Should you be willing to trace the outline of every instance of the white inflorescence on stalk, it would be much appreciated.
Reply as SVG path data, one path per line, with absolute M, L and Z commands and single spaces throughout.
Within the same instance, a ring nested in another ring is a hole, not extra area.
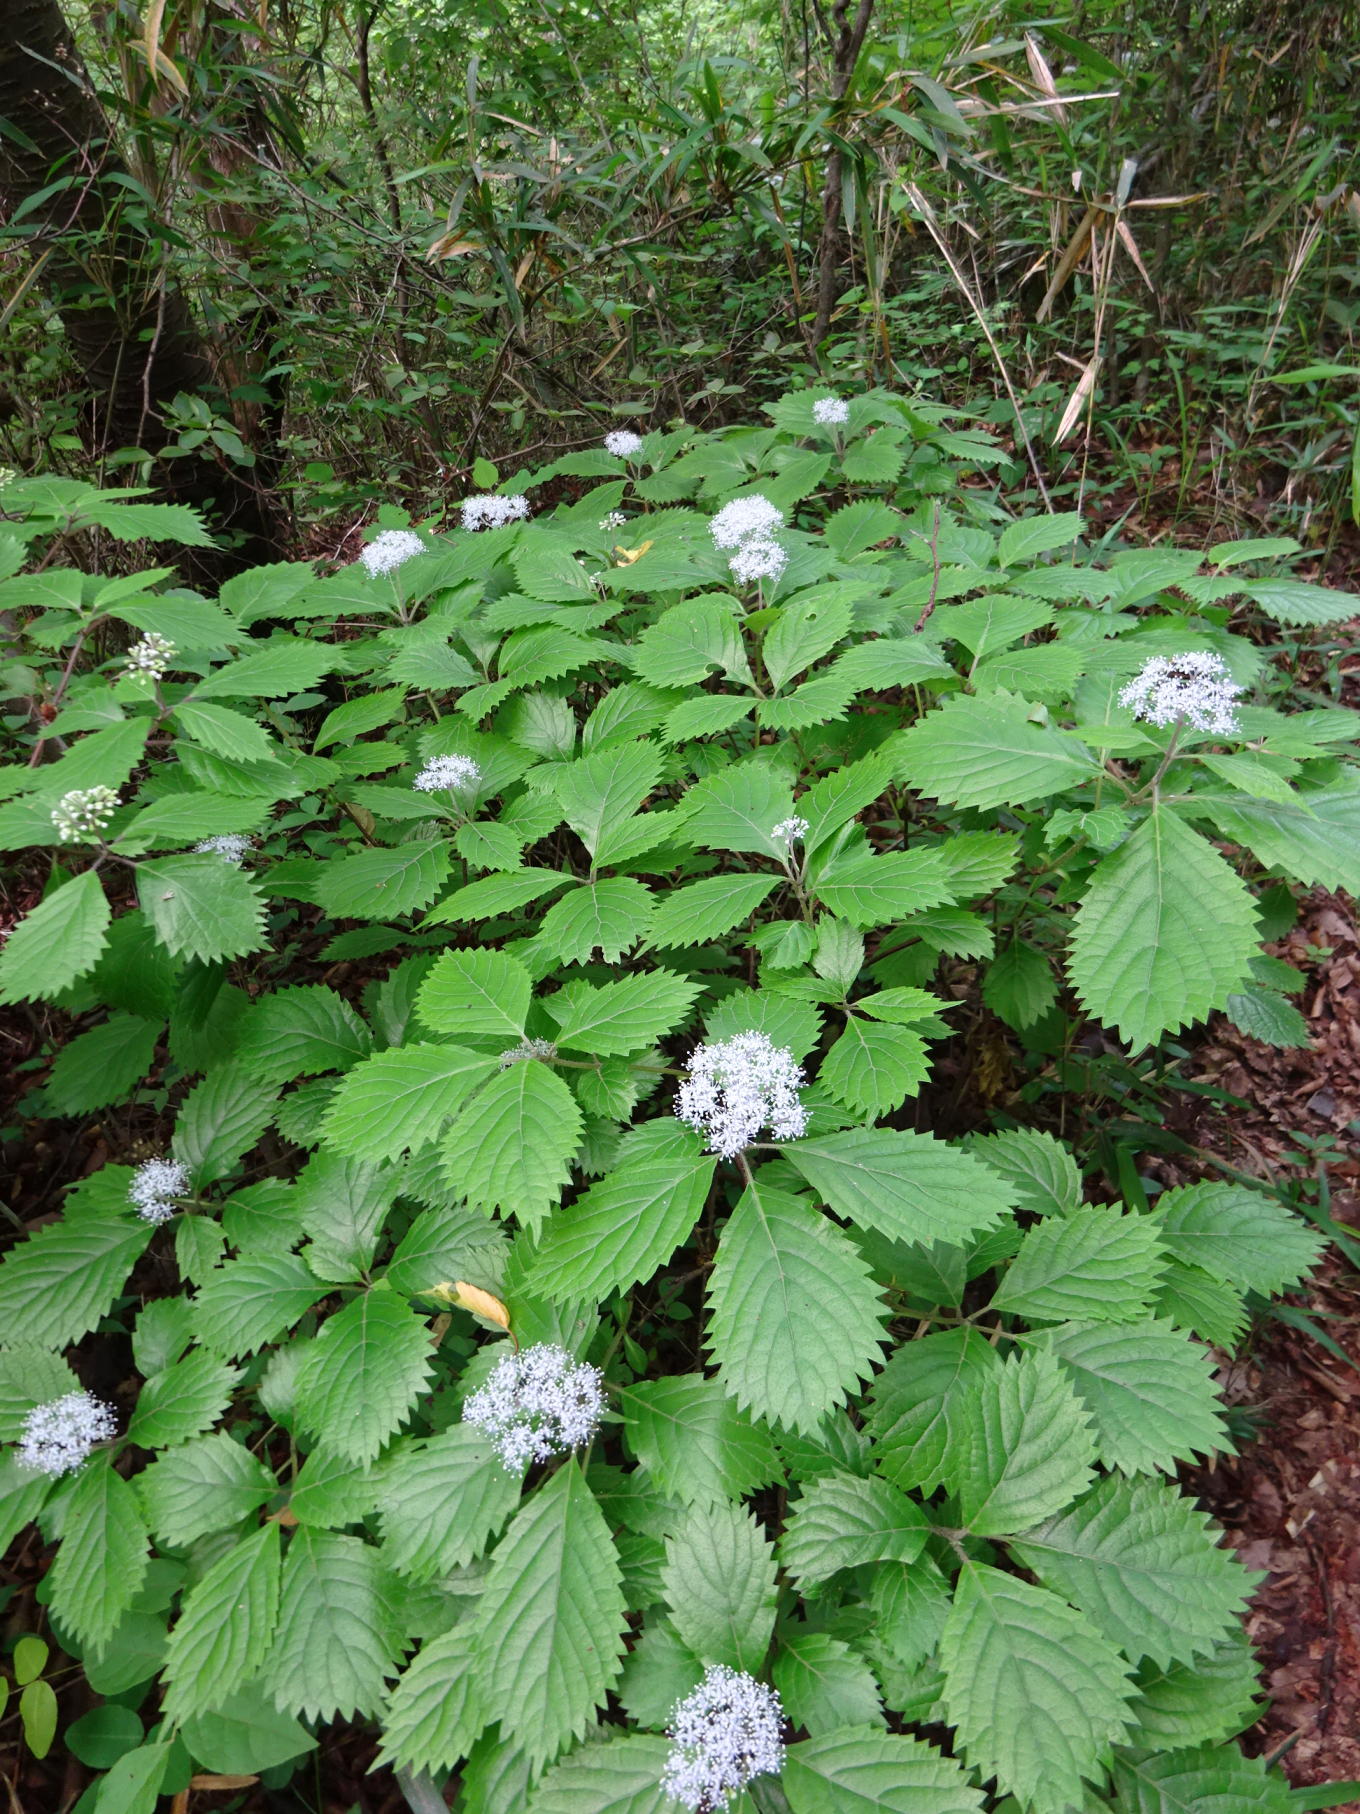
M 752 538 L 768 539 L 784 522 L 784 513 L 762 494 L 732 500 L 718 511 L 710 522 L 710 531 L 715 544 L 720 549 L 737 548 Z
M 465 500 L 461 507 L 461 522 L 464 530 L 475 531 L 490 527 L 500 527 L 510 522 L 527 518 L 529 513 L 528 499 L 523 496 L 507 496 L 493 494 L 473 496 Z
M 175 1200 L 189 1194 L 190 1179 L 187 1167 L 176 1161 L 152 1158 L 138 1166 L 129 1185 L 128 1199 L 142 1219 L 158 1224 L 167 1220 L 177 1212 Z
M 812 412 L 814 422 L 822 426 L 838 426 L 847 423 L 849 415 L 849 405 L 845 400 L 834 398 L 822 398 L 814 402 Z
M 692 1055 L 674 1105 L 676 1116 L 703 1134 L 709 1150 L 729 1159 L 746 1148 L 767 1125 L 777 1140 L 795 1140 L 805 1133 L 809 1115 L 798 1094 L 805 1077 L 788 1048 L 776 1047 L 763 1032 L 748 1031 L 724 1040 L 700 1045 Z
M 215 855 L 230 866 L 240 867 L 253 848 L 253 839 L 245 834 L 229 834 L 212 835 L 193 846 L 193 854 Z
M 624 512 L 620 510 L 614 510 L 607 513 L 605 517 L 600 520 L 599 526 L 601 530 L 615 530 L 624 527 L 629 520 Z
M 51 810 L 50 817 L 62 843 L 77 842 L 102 833 L 108 825 L 119 803 L 117 793 L 102 784 L 88 789 L 70 791 L 63 796 Z
M 808 821 L 800 816 L 794 815 L 771 828 L 770 838 L 791 844 L 805 838 L 810 828 Z
M 611 431 L 604 436 L 604 447 L 612 455 L 622 458 L 631 458 L 642 450 L 644 443 L 643 438 L 631 430 L 620 429 Z
M 1232 681 L 1225 663 L 1218 655 L 1205 652 L 1189 652 L 1174 657 L 1152 657 L 1119 694 L 1120 703 L 1140 718 L 1163 727 L 1182 719 L 1198 731 L 1231 736 L 1239 730 L 1235 701 L 1243 689 Z
M 587 1443 L 593 1435 L 605 1410 L 602 1375 L 596 1367 L 575 1361 L 562 1347 L 551 1344 L 536 1344 L 522 1351 L 508 1354 L 496 1365 L 485 1384 L 465 1400 L 463 1420 L 481 1429 L 495 1445 L 507 1470 L 517 1471 L 533 1460 L 542 1462 Z
M 113 1408 L 82 1389 L 33 1407 L 25 1418 L 15 1460 L 21 1468 L 55 1477 L 77 1470 L 86 1460 L 97 1443 L 113 1438 L 118 1432 Z
M 556 1056 L 557 1048 L 553 1042 L 542 1038 L 525 1038 L 517 1046 L 504 1050 L 499 1054 L 498 1061 L 500 1068 L 504 1069 L 515 1063 L 537 1060 L 550 1060 Z
M 665 1794 L 697 1814 L 723 1809 L 757 1776 L 779 1773 L 783 1768 L 784 1748 L 781 1737 L 783 1710 L 777 1691 L 747 1674 L 724 1665 L 709 1665 L 701 1684 L 674 1706 L 667 1735 L 673 1743 L 660 1782 Z
M 482 777 L 481 767 L 471 758 L 457 753 L 433 758 L 415 775 L 412 784 L 414 789 L 425 792 L 462 790 L 474 786 Z
M 788 555 L 781 545 L 771 539 L 753 537 L 738 548 L 729 561 L 730 568 L 738 584 L 749 585 L 763 579 L 777 579 L 787 564 Z
M 394 571 L 407 560 L 426 551 L 426 545 L 417 534 L 408 530 L 384 530 L 361 550 L 358 559 L 370 574 L 376 577 Z
M 160 681 L 173 663 L 178 651 L 176 645 L 169 639 L 156 633 L 148 633 L 129 648 L 126 658 L 126 671 L 129 678 L 156 683 Z

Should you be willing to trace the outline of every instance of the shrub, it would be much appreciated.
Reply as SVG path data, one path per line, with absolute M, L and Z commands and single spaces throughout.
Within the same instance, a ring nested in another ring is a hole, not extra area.
M 1137 1050 L 1224 1007 L 1261 1037 L 1297 1038 L 1292 970 L 1259 952 L 1258 914 L 1288 880 L 1360 887 L 1354 715 L 1325 705 L 1282 713 L 1280 647 L 1353 612 L 1354 599 L 1273 571 L 1292 542 L 1083 556 L 1075 515 L 1006 520 L 974 475 L 995 456 L 984 435 L 884 392 L 854 398 L 844 425 L 809 392 L 783 398 L 769 427 L 661 435 L 514 476 L 443 536 L 391 517 L 362 560 L 321 578 L 303 562 L 252 570 L 206 600 L 153 571 L 109 579 L 52 565 L 3 581 L 4 607 L 32 614 L 10 692 L 33 694 L 37 760 L 5 768 L 4 845 L 52 852 L 47 890 L 0 955 L 0 999 L 48 1001 L 80 1021 L 28 1104 L 54 1118 L 122 1105 L 126 1146 L 0 1265 L 3 1539 L 37 1518 L 57 1553 L 41 1590 L 55 1638 L 108 1697 L 160 1680 L 160 1706 L 123 1730 L 118 1808 L 146 1807 L 202 1769 L 282 1774 L 332 1720 L 376 1720 L 384 1763 L 458 1778 L 468 1814 L 640 1814 L 741 1789 L 761 1808 L 935 1810 L 1289 1806 L 1284 1782 L 1229 1742 L 1253 1717 L 1256 1673 L 1239 1618 L 1253 1580 L 1171 1478 L 1177 1463 L 1229 1447 L 1206 1343 L 1232 1345 L 1253 1301 L 1298 1283 L 1318 1258 L 1315 1233 L 1265 1194 L 1202 1182 L 1132 1205 L 1086 1200 L 1077 1158 L 1049 1132 L 1015 1125 L 950 1143 L 914 1126 L 913 1104 L 969 974 L 1000 1021 L 1052 1052 L 1081 1015 Z M 23 480 L 0 492 L 10 570 L 93 529 L 124 539 L 200 535 L 193 515 L 63 481 Z M 114 1441 L 62 1351 L 126 1331 L 141 1385 Z M 574 500 L 520 510 L 551 483 Z

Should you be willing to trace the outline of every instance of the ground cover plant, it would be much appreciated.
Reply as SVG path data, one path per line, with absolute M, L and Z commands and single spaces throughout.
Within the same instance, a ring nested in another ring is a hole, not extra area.
M 356 562 L 328 574 L 300 561 L 251 568 L 204 597 L 168 568 L 94 573 L 105 540 L 205 541 L 193 512 L 54 478 L 0 487 L 0 603 L 17 629 L 0 840 L 46 877 L 43 896 L 0 950 L 0 1001 L 47 1004 L 64 1033 L 27 1109 L 54 1122 L 141 1102 L 160 1144 L 111 1158 L 0 1263 L 0 1537 L 37 1521 L 54 1557 L 39 1590 L 45 1631 L 102 1700 L 68 1742 L 101 1771 L 81 1810 L 139 1814 L 204 1771 L 284 1782 L 338 1721 L 371 1720 L 411 1805 L 487 1814 L 660 1814 L 667 1809 L 936 1814 L 1320 1807 L 1234 1743 L 1255 1715 L 1256 1669 L 1240 1620 L 1254 1580 L 1173 1480 L 1177 1464 L 1231 1448 L 1209 1347 L 1232 1348 L 1254 1308 L 1308 1276 L 1321 1237 L 1269 1195 L 1230 1181 L 1114 1197 L 1053 1132 L 1009 1122 L 950 1142 L 918 1127 L 913 1107 L 959 1003 L 948 981 L 971 966 L 987 1006 L 1032 1052 L 1062 1055 L 1083 1027 L 1136 1055 L 1221 1008 L 1259 1039 L 1298 1039 L 1294 970 L 1261 951 L 1298 884 L 1360 889 L 1356 715 L 1322 699 L 1294 710 L 1290 669 L 1313 634 L 1356 613 L 1355 598 L 1292 577 L 1289 539 L 1103 552 L 1075 514 L 1009 516 L 976 477 L 998 454 L 978 425 L 890 393 L 784 396 L 761 425 L 633 436 L 504 478 L 492 467 L 445 524 L 387 512 Z M 57 1710 L 36 1636 L 21 1665 L 28 1742 L 49 1745 Z M 85 1387 L 98 1343 L 127 1355 L 117 1404 Z

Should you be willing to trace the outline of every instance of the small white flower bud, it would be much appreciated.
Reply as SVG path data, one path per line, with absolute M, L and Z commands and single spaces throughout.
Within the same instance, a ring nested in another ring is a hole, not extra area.
M 700 1045 L 692 1055 L 676 1099 L 675 1115 L 704 1135 L 707 1149 L 729 1159 L 746 1148 L 767 1125 L 777 1140 L 798 1140 L 806 1130 L 809 1114 L 798 1094 L 805 1077 L 788 1048 L 776 1047 L 763 1032 L 748 1031 L 726 1040 Z
M 482 769 L 472 758 L 457 754 L 435 757 L 427 762 L 412 780 L 413 789 L 426 792 L 462 790 L 473 786 L 481 779 Z
M 531 1461 L 544 1461 L 590 1442 L 604 1412 L 603 1379 L 597 1367 L 575 1361 L 562 1347 L 551 1344 L 539 1344 L 505 1355 L 482 1386 L 464 1403 L 463 1420 L 483 1430 L 496 1447 L 507 1470 L 518 1471 Z
M 553 1042 L 542 1038 L 526 1038 L 514 1047 L 506 1049 L 499 1054 L 498 1063 L 503 1070 L 516 1063 L 538 1060 L 545 1061 L 550 1060 L 556 1056 L 557 1048 Z
M 24 1420 L 16 1457 L 21 1468 L 55 1477 L 78 1470 L 98 1443 L 112 1439 L 118 1431 L 113 1408 L 81 1389 L 34 1407 Z
M 715 545 L 720 549 L 737 548 L 752 538 L 767 539 L 784 523 L 784 513 L 767 498 L 759 494 L 732 500 L 718 511 L 711 521 L 710 530 Z
M 461 505 L 461 522 L 464 530 L 475 531 L 490 527 L 500 527 L 510 522 L 527 518 L 529 514 L 529 505 L 526 497 L 493 494 L 469 497 Z
M 783 1710 L 777 1691 L 747 1674 L 724 1665 L 709 1665 L 702 1683 L 673 1707 L 668 1734 L 673 1743 L 660 1781 L 663 1792 L 696 1814 L 710 1814 L 725 1807 L 757 1776 L 780 1773 L 785 1759 L 782 1740 Z
M 809 822 L 800 816 L 794 815 L 772 827 L 770 835 L 773 840 L 781 840 L 789 844 L 804 839 L 810 828 Z
M 849 405 L 846 401 L 835 398 L 822 398 L 814 402 L 812 412 L 814 422 L 822 426 L 837 426 L 845 424 L 849 417 Z
M 253 849 L 253 839 L 245 834 L 220 834 L 204 839 L 193 847 L 193 853 L 216 855 L 226 864 L 239 868 Z
M 738 584 L 749 585 L 764 579 L 777 579 L 787 564 L 788 555 L 781 545 L 771 539 L 760 537 L 752 537 L 741 544 L 728 563 Z
M 178 652 L 177 647 L 172 641 L 156 633 L 149 633 L 130 647 L 126 657 L 126 672 L 128 677 L 153 683 L 159 682 L 171 666 Z
M 641 451 L 644 444 L 643 437 L 630 430 L 619 429 L 611 431 L 604 436 L 604 447 L 612 455 L 622 458 L 631 458 Z
M 73 790 L 65 794 L 52 809 L 50 817 L 62 843 L 78 842 L 101 833 L 106 829 L 119 803 L 117 793 L 102 784 L 83 790 Z
M 143 1219 L 158 1225 L 176 1214 L 176 1199 L 189 1195 L 190 1179 L 187 1167 L 174 1160 L 151 1159 L 137 1167 L 128 1189 L 128 1200 Z

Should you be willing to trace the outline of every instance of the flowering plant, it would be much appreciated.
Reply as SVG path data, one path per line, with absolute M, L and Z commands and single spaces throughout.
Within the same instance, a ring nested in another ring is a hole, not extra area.
M 1260 1039 L 1299 1039 L 1295 972 L 1260 949 L 1297 884 L 1360 887 L 1355 715 L 1323 702 L 1281 711 L 1278 652 L 1355 613 L 1356 600 L 1279 572 L 1280 542 L 1086 556 L 1076 515 L 1000 516 L 976 482 L 1000 450 L 926 403 L 873 392 L 843 411 L 798 391 L 761 428 L 668 432 L 567 457 L 416 531 L 394 519 L 338 572 L 287 562 L 239 575 L 210 599 L 150 574 L 5 578 L 6 610 L 27 615 L 32 696 L 3 778 L 0 841 L 45 866 L 46 891 L 0 952 L 0 997 L 61 1030 L 24 1112 L 63 1124 L 97 1113 L 109 1158 L 0 1264 L 0 1537 L 37 1525 L 56 1553 L 40 1595 L 54 1640 L 137 1727 L 108 1790 L 141 1809 L 203 1771 L 284 1779 L 336 1720 L 370 1720 L 414 1807 L 455 1788 L 466 1814 L 659 1814 L 664 1808 L 936 1811 L 1288 1807 L 1282 1780 L 1231 1742 L 1253 1717 L 1256 1671 L 1240 1618 L 1253 1581 L 1174 1482 L 1176 1464 L 1228 1446 L 1210 1350 L 1239 1340 L 1252 1305 L 1309 1273 L 1320 1237 L 1267 1192 L 1217 1180 L 1162 1191 L 1049 1117 L 1084 1029 L 1131 1075 L 1159 1041 L 1221 1009 Z M 38 479 L 0 491 L 9 539 L 34 549 L 83 520 L 201 540 L 192 514 Z M 976 1111 L 955 1140 L 929 1078 L 943 1048 Z M 1005 1113 L 989 1120 L 975 1046 L 1011 1067 Z M 128 677 L 129 637 L 154 643 L 155 686 Z M 539 507 L 550 480 L 580 494 Z

